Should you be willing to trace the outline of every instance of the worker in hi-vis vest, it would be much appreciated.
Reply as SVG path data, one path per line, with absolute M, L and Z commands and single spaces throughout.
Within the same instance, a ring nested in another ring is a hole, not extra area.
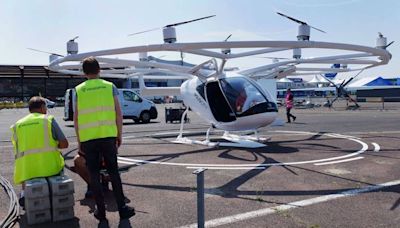
M 113 84 L 99 78 L 100 68 L 98 61 L 93 56 L 83 59 L 82 68 L 87 80 L 75 87 L 76 93 L 76 101 L 74 111 L 74 125 L 78 140 L 80 153 L 85 156 L 86 162 L 90 177 L 90 183 L 95 199 L 97 208 L 93 214 L 100 222 L 100 224 L 108 224 L 106 217 L 104 198 L 100 181 L 100 162 L 103 158 L 108 173 L 111 179 L 113 191 L 118 207 L 120 219 L 129 218 L 135 215 L 135 209 L 125 204 L 125 197 L 123 193 L 122 185 L 117 162 L 117 150 L 122 141 L 122 115 L 120 105 L 118 99 L 118 90 Z
M 68 141 L 55 120 L 53 116 L 47 114 L 46 102 L 44 98 L 38 96 L 34 96 L 29 101 L 29 108 L 30 114 L 17 121 L 14 125 L 11 126 L 12 136 L 12 141 L 14 148 L 15 161 L 14 172 L 14 182 L 17 184 L 22 184 L 22 189 L 19 201 L 22 207 L 24 203 L 24 195 L 25 181 L 33 178 L 54 176 L 58 174 L 63 170 L 64 164 L 64 160 L 59 149 L 63 149 L 68 147 Z

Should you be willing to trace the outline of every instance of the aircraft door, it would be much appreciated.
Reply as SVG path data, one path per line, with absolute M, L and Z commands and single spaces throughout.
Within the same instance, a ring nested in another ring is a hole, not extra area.
M 224 94 L 221 89 L 219 82 L 220 81 L 210 81 L 204 86 L 206 86 L 205 90 L 208 103 L 211 111 L 215 119 L 219 122 L 231 122 L 236 120 L 236 119 L 235 115 L 226 99 Z

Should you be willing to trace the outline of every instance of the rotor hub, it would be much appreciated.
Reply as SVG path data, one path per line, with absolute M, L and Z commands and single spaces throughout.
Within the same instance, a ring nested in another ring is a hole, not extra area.
M 139 61 L 149 61 L 147 52 L 140 52 L 139 55 Z
M 70 54 L 77 54 L 78 52 L 78 43 L 73 40 L 71 40 L 67 42 L 67 53 Z
M 297 38 L 299 41 L 303 41 L 307 40 L 308 41 L 310 37 L 310 26 L 306 24 L 301 24 L 300 26 L 299 24 L 298 30 L 298 34 Z
M 301 57 L 301 49 L 300 48 L 297 48 L 293 49 L 293 58 L 296 59 L 300 59 Z
M 177 40 L 176 36 L 176 32 L 175 28 L 171 26 L 172 27 L 164 27 L 163 30 L 163 34 L 164 42 L 167 43 L 175 43 Z
M 382 36 L 379 36 L 376 40 L 376 46 L 377 48 L 386 49 L 387 45 L 387 38 Z

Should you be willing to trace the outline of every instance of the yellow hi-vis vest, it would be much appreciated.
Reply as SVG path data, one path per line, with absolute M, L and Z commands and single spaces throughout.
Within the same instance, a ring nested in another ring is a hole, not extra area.
M 113 84 L 101 79 L 90 79 L 76 86 L 78 118 L 78 125 L 80 142 L 84 142 L 90 140 L 117 136 L 116 116 L 113 92 Z
M 64 166 L 64 160 L 58 148 L 58 142 L 52 137 L 51 124 L 54 117 L 38 113 L 32 113 L 19 120 L 10 128 L 12 132 L 12 141 L 14 148 L 15 161 L 14 172 L 14 183 L 19 184 L 30 179 L 40 177 L 46 177 L 55 175 L 61 172 Z

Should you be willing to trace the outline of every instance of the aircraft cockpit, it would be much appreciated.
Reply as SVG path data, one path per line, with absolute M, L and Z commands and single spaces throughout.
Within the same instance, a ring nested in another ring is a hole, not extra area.
M 248 79 L 244 77 L 230 77 L 220 79 L 217 81 L 211 81 L 206 84 L 206 95 L 211 110 L 214 116 L 217 121 L 226 122 L 234 121 L 238 118 L 266 112 L 277 112 L 278 110 L 276 104 L 265 94 L 264 94 L 262 90 L 258 88 Z

